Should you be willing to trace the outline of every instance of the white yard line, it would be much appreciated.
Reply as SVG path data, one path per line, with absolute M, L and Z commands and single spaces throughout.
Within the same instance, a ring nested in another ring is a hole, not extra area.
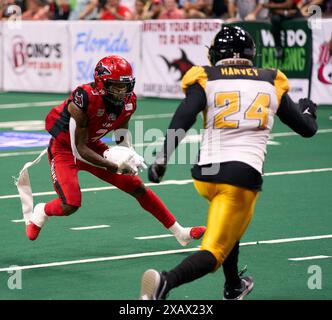
M 304 174 L 307 173 L 314 173 L 323 172 L 332 171 L 332 168 L 322 168 L 318 169 L 310 169 L 300 170 L 288 171 L 274 172 L 268 173 L 264 173 L 264 176 L 269 176 L 286 175 Z
M 65 100 L 57 100 L 55 101 L 47 101 L 39 102 L 21 103 L 4 104 L 0 104 L 0 110 L 8 109 L 27 108 L 36 107 L 55 106 L 62 103 Z
M 281 132 L 279 133 L 271 133 L 269 136 L 270 138 L 281 137 L 295 136 L 298 135 L 297 133 L 293 132 Z M 321 129 L 316 132 L 320 134 L 325 133 L 331 133 L 332 131 L 332 129 Z
M 274 244 L 285 243 L 301 241 L 315 240 L 324 239 L 328 239 L 332 238 L 332 234 L 330 235 L 314 236 L 302 237 L 288 238 L 272 240 L 265 240 L 253 242 L 249 242 L 241 244 L 242 245 L 266 244 Z M 172 237 L 174 235 L 168 234 L 164 234 L 166 235 L 158 235 L 148 236 L 136 237 L 133 239 L 142 240 L 146 240 L 162 238 L 168 237 Z
M 285 243 L 301 241 L 313 240 L 326 239 L 332 238 L 332 234 L 329 235 L 313 236 L 302 237 L 288 238 L 272 240 L 267 240 L 259 241 L 258 244 L 270 244 Z
M 265 173 L 264 176 L 290 175 L 297 174 L 315 173 L 320 172 L 325 172 L 332 171 L 332 168 L 321 168 L 317 169 L 309 169 L 303 170 L 287 171 L 275 172 Z M 168 185 L 184 185 L 193 183 L 192 179 L 185 180 L 167 180 L 162 182 L 158 184 L 154 183 L 145 183 L 146 186 L 154 187 Z M 84 188 L 80 190 L 83 192 L 93 192 L 98 191 L 113 190 L 118 188 L 112 186 L 108 186 L 104 187 Z M 33 196 L 39 196 L 56 195 L 55 191 L 48 191 L 46 192 L 41 192 L 33 193 Z M 8 199 L 19 198 L 19 194 L 15 194 L 11 195 L 6 195 L 0 196 L 0 200 L 4 199 Z
M 170 180 L 164 181 L 158 184 L 152 183 L 146 183 L 145 186 L 153 186 L 174 185 L 183 185 L 192 183 L 192 179 L 187 179 L 189 180 Z M 108 187 L 103 187 L 85 188 L 81 189 L 81 192 L 90 192 L 101 191 L 118 189 L 114 186 L 106 186 Z M 55 191 L 46 191 L 48 192 L 43 192 L 33 193 L 33 196 L 39 196 L 56 195 Z M 2 199 L 6 199 L 19 198 L 19 194 L 13 194 L 15 195 L 0 196 L 0 200 Z
M 10 220 L 15 223 L 21 223 L 26 221 L 23 219 L 18 219 L 16 220 Z
M 9 157 L 18 156 L 35 155 L 40 154 L 42 150 L 38 150 L 40 151 L 28 151 L 16 152 L 0 153 L 0 157 Z
M 94 229 L 107 228 L 111 226 L 109 225 L 95 225 L 97 226 L 93 226 L 79 227 L 73 227 L 69 229 L 77 231 L 86 230 L 90 230 Z
M 55 106 L 60 104 L 64 102 L 65 100 L 64 98 L 63 100 L 47 101 L 38 102 L 22 103 L 1 104 L 0 105 L 0 110 L 12 109 L 27 108 L 38 107 Z M 137 120 L 153 119 L 162 118 L 170 118 L 175 114 L 173 113 L 165 113 L 161 114 L 156 114 L 140 115 L 136 115 L 132 117 L 132 119 Z
M 30 269 L 43 268 L 61 266 L 79 264 L 99 262 L 128 259 L 138 258 L 152 256 L 156 256 L 172 254 L 179 253 L 187 252 L 191 252 L 199 250 L 198 248 L 188 248 L 190 249 L 172 250 L 151 252 L 132 254 L 117 256 L 106 257 L 96 258 L 77 260 L 57 262 L 41 264 L 30 265 L 10 267 L 6 268 L 0 268 L 0 272 L 5 272 L 17 270 L 23 270 Z
M 175 250 L 171 250 L 150 252 L 138 253 L 125 255 L 105 257 L 87 259 L 64 261 L 48 263 L 28 265 L 0 268 L 0 272 L 5 272 L 17 270 L 21 270 L 43 268 L 62 266 L 69 265 L 91 263 L 97 262 L 114 261 L 116 260 L 131 259 L 152 256 L 158 256 L 165 255 L 198 251 L 200 247 L 195 247 L 197 248 L 192 248 Z M 284 239 L 266 240 L 243 243 L 240 243 L 240 246 L 253 245 L 262 244 L 281 243 L 297 241 L 310 240 L 316 240 L 323 239 L 332 238 L 332 234 L 330 235 L 325 235 L 304 237 L 290 238 Z
M 17 151 L 19 152 L 9 152 L 1 153 L 0 151 L 0 158 L 3 157 L 24 156 L 27 155 L 33 155 L 38 154 L 41 152 L 39 151 L 21 151 L 23 152 Z M 159 146 L 164 144 L 163 140 L 152 142 L 134 143 L 133 145 L 134 147 Z M 189 135 L 180 143 L 187 143 L 189 144 L 196 143 L 200 142 L 200 135 Z M 285 137 L 297 135 L 295 132 L 284 132 L 282 133 L 275 133 L 270 134 L 270 139 L 272 139 L 276 137 Z M 331 133 L 332 129 L 322 129 L 317 131 L 317 134 Z M 273 145 L 278 145 L 279 143 L 269 139 L 268 144 Z M 154 118 L 154 115 L 145 115 L 136 117 L 147 117 L 146 119 L 150 118 Z M 170 114 L 163 114 L 159 116 L 165 116 Z
M 173 113 L 167 113 L 163 114 L 156 114 L 140 115 L 136 115 L 131 118 L 131 119 L 136 120 L 142 120 L 151 119 L 170 118 L 175 114 Z
M 133 239 L 140 240 L 146 240 L 157 239 L 161 238 L 174 237 L 172 234 L 163 234 L 165 235 L 161 235 L 147 236 L 136 237 Z
M 320 255 L 316 255 L 318 256 L 310 256 L 304 257 L 292 258 L 288 258 L 288 260 L 293 261 L 301 261 L 312 260 L 321 259 L 332 258 L 332 256 Z

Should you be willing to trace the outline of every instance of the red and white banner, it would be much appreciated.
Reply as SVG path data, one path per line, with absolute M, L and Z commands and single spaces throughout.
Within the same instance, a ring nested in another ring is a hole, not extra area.
M 140 28 L 142 23 L 138 21 L 86 21 L 77 21 L 69 24 L 71 52 L 71 66 L 72 71 L 71 76 L 71 89 L 75 89 L 77 85 L 93 81 L 93 71 L 98 61 L 104 57 L 110 55 L 119 55 L 125 58 L 132 65 L 134 74 L 136 77 L 135 93 L 140 94 L 140 67 L 141 33 Z
M 207 50 L 205 46 L 209 47 L 216 33 L 220 30 L 221 24 L 221 20 L 151 20 L 143 22 L 143 37 L 142 41 L 144 45 L 142 49 L 142 71 L 141 75 L 142 83 L 142 92 L 143 96 L 171 98 L 182 98 L 183 94 L 181 90 L 180 83 L 182 77 L 189 68 L 194 65 L 208 65 Z
M 13 28 L 11 22 L 3 23 L 3 37 L 4 55 L 3 59 L 4 73 L 5 77 L 3 83 L 4 90 L 13 91 L 50 92 L 65 92 L 69 90 L 69 39 L 66 22 L 40 21 L 34 22 L 22 21 L 19 28 Z
M 12 21 L 0 23 L 0 90 L 13 91 L 42 92 L 68 92 L 80 84 L 93 81 L 93 71 L 97 62 L 105 56 L 114 54 L 123 56 L 132 64 L 136 79 L 136 85 L 135 90 L 138 95 L 150 97 L 177 98 L 183 97 L 180 85 L 181 78 L 192 65 L 208 65 L 207 48 L 221 25 L 222 20 L 149 20 L 144 22 L 136 21 L 75 21 L 71 22 L 63 21 L 20 21 L 13 25 Z M 332 19 L 322 19 L 319 24 L 315 24 L 312 29 L 312 40 L 313 60 L 310 96 L 318 104 L 331 104 L 332 98 L 332 57 L 331 53 L 332 29 Z M 290 93 L 295 100 L 308 94 L 307 84 L 309 79 L 304 81 L 290 78 L 292 90 Z
M 322 19 L 320 24 L 315 27 L 312 31 L 313 45 L 313 64 L 311 80 L 311 98 L 315 103 L 320 104 L 332 104 L 332 35 L 332 19 Z

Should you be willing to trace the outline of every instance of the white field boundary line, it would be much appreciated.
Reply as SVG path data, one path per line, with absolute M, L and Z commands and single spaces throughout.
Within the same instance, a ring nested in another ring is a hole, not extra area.
M 73 227 L 69 229 L 77 231 L 86 230 L 98 229 L 103 228 L 108 228 L 111 226 L 109 225 L 95 225 L 97 226 L 93 226 L 77 227 Z
M 38 102 L 22 103 L 3 104 L 0 104 L 0 110 L 8 109 L 12 109 L 36 107 L 55 106 L 64 102 L 65 99 L 61 100 L 49 101 Z
M 9 152 L 1 153 L 0 151 L 0 158 L 5 157 L 22 156 L 31 155 L 35 155 L 40 153 L 42 149 L 39 151 L 31 151 L 13 152 Z M 153 142 L 139 143 L 133 144 L 134 147 L 159 146 L 163 145 L 165 143 L 162 141 L 157 141 Z M 189 135 L 180 143 L 186 143 L 191 144 L 200 142 L 200 140 L 199 135 Z M 294 132 L 282 132 L 280 133 L 274 133 L 270 134 L 270 139 L 276 138 L 279 137 L 285 137 L 298 135 Z M 322 129 L 317 131 L 317 134 L 332 133 L 332 129 Z M 136 116 L 144 119 L 141 117 L 155 118 L 154 115 L 144 115 L 140 116 Z M 268 143 L 273 145 L 278 144 L 277 142 L 269 140 Z M 165 115 L 161 115 L 159 116 L 164 116 L 169 114 L 163 114 Z
M 47 101 L 38 102 L 24 103 L 1 104 L 0 105 L 0 110 L 13 109 L 25 108 L 38 107 L 55 106 L 60 104 L 64 102 L 65 100 L 64 98 L 63 100 Z M 140 115 L 136 115 L 132 117 L 132 119 L 141 120 L 149 119 L 166 118 L 170 118 L 175 114 L 173 113 L 165 113 L 161 114 L 156 114 Z
M 152 183 L 146 183 L 145 186 L 150 186 L 155 187 L 153 186 L 173 185 L 184 185 L 192 183 L 192 179 L 187 179 L 189 180 L 169 180 L 162 182 L 158 184 Z M 108 186 L 106 187 L 101 187 L 87 188 L 81 189 L 81 192 L 92 192 L 99 191 L 114 190 L 118 188 L 114 186 Z M 33 196 L 41 196 L 54 195 L 57 193 L 54 191 L 48 191 L 50 192 L 45 192 L 33 193 Z M 19 198 L 19 195 L 14 195 L 0 196 L 0 200 L 5 199 Z
M 332 258 L 332 256 L 320 255 L 315 256 L 302 257 L 294 258 L 288 258 L 288 260 L 293 261 L 303 261 L 312 260 L 323 259 Z
M 63 100 L 47 101 L 39 102 L 21 103 L 20 103 L 0 104 L 0 110 L 3 109 L 11 109 L 20 108 L 33 107 L 37 107 L 50 106 L 57 105 L 64 102 L 65 100 L 64 98 Z M 142 97 L 140 97 L 140 100 L 146 100 Z
M 24 121 L 8 121 L 0 122 L 0 128 L 3 129 L 12 129 L 15 131 L 25 131 L 34 130 L 32 131 L 40 130 L 44 130 L 45 121 L 43 120 L 28 120 Z M 169 118 L 173 115 L 169 113 L 165 114 L 161 114 L 153 115 L 154 114 L 146 115 L 141 115 L 133 116 L 132 119 L 137 120 L 151 119 L 164 118 Z
M 332 171 L 332 168 L 322 168 L 318 169 L 306 169 L 302 170 L 284 171 L 276 172 L 264 173 L 264 177 L 270 176 L 287 175 L 303 174 L 310 173 L 315 173 Z
M 93 226 L 77 227 L 73 227 L 68 229 L 76 231 L 86 230 L 99 229 L 104 228 L 108 228 L 111 226 L 109 225 L 95 225 L 97 226 Z M 23 219 L 18 219 L 16 220 L 11 220 L 11 222 L 18 223 L 23 223 L 26 221 Z M 169 236 L 173 236 L 174 235 L 170 235 Z M 160 236 L 160 237 L 164 237 L 164 236 Z M 167 236 L 169 235 L 164 235 Z
M 197 248 L 192 248 L 175 250 L 171 250 L 150 252 L 138 253 L 125 255 L 106 257 L 76 260 L 56 262 L 40 264 L 18 266 L 14 266 L 10 267 L 0 268 L 0 272 L 5 272 L 18 270 L 22 270 L 43 268 L 63 266 L 69 265 L 89 263 L 111 261 L 140 258 L 145 257 L 158 256 L 165 255 L 198 251 L 200 247 L 195 247 Z M 313 240 L 324 239 L 332 238 L 332 234 L 328 235 L 312 236 L 304 237 L 290 238 L 284 239 L 266 240 L 243 243 L 240 243 L 240 246 L 252 245 L 265 244 L 272 244 L 299 241 Z
M 292 131 L 293 132 L 285 132 L 275 133 L 271 133 L 269 136 L 269 138 L 274 139 L 272 138 L 282 137 L 297 136 L 298 134 Z M 332 133 L 332 129 L 319 129 L 316 134 Z
M 165 234 L 163 235 L 158 235 L 150 236 L 146 236 L 134 237 L 134 239 L 139 240 L 146 240 L 157 239 L 161 238 L 174 237 L 174 235 L 170 234 Z
M 62 100 L 45 101 L 39 102 L 20 103 L 18 103 L 0 104 L 0 110 L 3 109 L 12 109 L 21 108 L 34 107 L 53 106 L 63 103 L 65 100 L 65 98 Z M 140 100 L 147 100 L 142 97 L 140 97 Z
M 25 108 L 38 107 L 55 106 L 61 104 L 66 100 L 64 98 L 63 100 L 45 101 L 38 102 L 22 103 L 20 103 L 0 104 L 0 110 L 13 109 Z M 132 119 L 141 120 L 149 119 L 164 118 L 170 118 L 175 114 L 173 113 L 166 113 L 162 114 L 138 115 L 133 116 Z
M 163 114 L 157 114 L 139 115 L 134 115 L 131 119 L 135 120 L 139 120 L 156 119 L 169 118 L 173 117 L 174 113 L 165 113 Z
M 30 151 L 14 152 L 0 153 L 0 158 L 18 156 L 34 155 L 39 154 L 42 150 L 42 149 L 39 151 Z M 161 146 L 165 143 L 162 141 L 157 141 L 155 142 L 150 142 L 133 144 L 133 147 L 144 147 L 151 146 Z M 194 142 L 192 141 L 188 141 L 184 143 L 195 143 L 199 141 Z M 182 141 L 181 143 L 183 143 Z
M 270 176 L 287 175 L 301 174 L 312 173 L 325 172 L 332 171 L 332 168 L 322 168 L 318 169 L 308 169 L 304 170 L 286 171 L 276 172 L 264 173 L 264 177 Z M 169 185 L 185 185 L 193 183 L 193 179 L 189 179 L 185 180 L 167 180 L 162 182 L 158 184 L 154 183 L 146 183 L 145 186 L 153 187 Z M 101 187 L 85 188 L 81 189 L 81 192 L 89 192 L 102 191 L 118 189 L 114 186 L 108 186 L 106 187 Z M 33 193 L 33 196 L 41 196 L 54 195 L 57 193 L 54 191 L 50 191 L 46 192 L 41 192 Z M 19 198 L 18 193 L 13 195 L 6 195 L 0 196 L 0 200 L 7 199 Z
M 332 238 L 332 234 L 330 235 L 312 236 L 302 237 L 288 238 L 272 240 L 264 240 L 251 242 L 241 243 L 241 246 L 249 245 L 262 244 L 274 244 L 285 243 L 301 241 L 312 240 L 327 239 Z M 141 240 L 147 240 L 161 238 L 169 237 L 173 237 L 173 235 L 171 234 L 166 234 L 162 235 L 144 236 L 139 237 L 135 237 L 134 239 Z
M 15 152 L 4 153 L 0 153 L 0 157 L 9 157 L 18 156 L 35 155 L 40 154 L 43 149 L 46 149 L 44 148 L 42 149 L 38 151 L 37 151 Z

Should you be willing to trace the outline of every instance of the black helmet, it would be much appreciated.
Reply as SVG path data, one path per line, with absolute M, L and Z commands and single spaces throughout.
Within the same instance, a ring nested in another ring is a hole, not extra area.
M 256 47 L 254 42 L 250 34 L 241 28 L 237 26 L 222 25 L 221 29 L 216 35 L 214 39 L 212 44 L 209 49 L 209 55 L 208 57 L 210 62 L 213 66 L 219 61 L 225 59 L 236 59 L 240 58 L 244 59 L 253 60 L 256 53 Z

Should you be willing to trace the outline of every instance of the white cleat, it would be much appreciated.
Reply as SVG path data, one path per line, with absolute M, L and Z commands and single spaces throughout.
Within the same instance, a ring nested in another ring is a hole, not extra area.
M 189 228 L 191 227 L 183 228 L 182 232 L 179 233 L 174 235 L 177 240 L 182 246 L 186 246 L 193 240 L 197 240 L 201 239 L 205 232 L 206 228 L 207 227 L 201 226 L 196 226 L 196 227 Z
M 148 269 L 143 275 L 141 281 L 141 290 L 139 300 L 164 300 L 165 298 L 165 290 L 167 282 L 166 282 L 165 278 L 162 274 L 157 271 L 153 269 Z

